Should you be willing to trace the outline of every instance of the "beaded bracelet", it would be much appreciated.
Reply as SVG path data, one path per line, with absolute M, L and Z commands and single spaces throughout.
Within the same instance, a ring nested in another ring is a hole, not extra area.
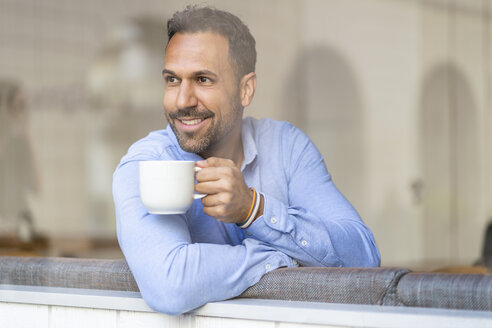
M 253 202 L 247 217 L 243 222 L 243 223 L 237 225 L 241 228 L 245 229 L 249 227 L 253 222 L 259 209 L 260 205 L 260 196 L 257 191 L 253 188 L 250 189 L 254 192 L 253 197 Z

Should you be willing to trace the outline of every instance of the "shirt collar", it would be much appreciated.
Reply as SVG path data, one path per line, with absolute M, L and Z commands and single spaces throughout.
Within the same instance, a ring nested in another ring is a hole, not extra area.
M 241 171 L 243 171 L 246 167 L 254 162 L 257 156 L 258 152 L 254 136 L 254 131 L 252 121 L 250 118 L 244 118 L 242 124 L 242 137 L 244 156 L 243 162 L 241 166 Z

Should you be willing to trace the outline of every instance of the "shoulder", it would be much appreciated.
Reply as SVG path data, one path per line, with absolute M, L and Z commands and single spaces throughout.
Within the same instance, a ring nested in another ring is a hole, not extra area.
M 269 118 L 257 119 L 250 117 L 246 117 L 243 121 L 243 127 L 253 135 L 257 144 L 275 148 L 282 147 L 283 149 L 300 147 L 304 147 L 306 144 L 311 142 L 308 136 L 300 129 L 289 122 L 274 120 Z
M 256 119 L 249 117 L 244 119 L 243 126 L 248 131 L 247 137 L 252 136 L 261 162 L 271 163 L 272 159 L 284 168 L 284 170 L 290 174 L 295 171 L 298 167 L 303 166 L 306 161 L 318 163 L 323 158 L 314 144 L 306 134 L 300 129 L 288 122 L 269 119 Z
M 268 118 L 256 119 L 251 117 L 247 117 L 243 119 L 243 128 L 252 131 L 256 137 L 262 136 L 277 137 L 282 138 L 290 136 L 303 135 L 305 134 L 298 128 L 289 122 L 284 121 L 280 121 Z
M 137 161 L 146 160 L 169 159 L 177 159 L 174 154 L 177 153 L 176 146 L 173 140 L 173 136 L 171 136 L 168 130 L 164 129 L 151 132 L 145 137 L 139 140 L 132 145 L 130 147 L 126 155 L 122 158 L 121 163 L 137 160 Z

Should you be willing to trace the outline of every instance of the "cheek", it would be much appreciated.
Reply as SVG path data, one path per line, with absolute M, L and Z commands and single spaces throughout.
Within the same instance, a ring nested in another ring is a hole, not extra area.
M 196 105 L 198 110 L 207 110 L 212 112 L 216 115 L 218 115 L 220 111 L 220 106 L 217 101 L 218 99 L 215 94 L 216 93 L 209 90 L 197 90 L 195 93 L 196 101 Z
M 224 90 L 214 89 L 207 89 L 196 92 L 196 96 L 198 101 L 199 107 L 204 107 L 212 111 L 217 115 L 220 116 L 222 111 L 227 110 L 228 106 L 228 94 Z

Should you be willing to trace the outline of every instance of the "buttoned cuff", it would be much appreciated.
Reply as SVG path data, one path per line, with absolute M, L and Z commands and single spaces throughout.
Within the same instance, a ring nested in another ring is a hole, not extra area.
M 264 203 L 263 214 L 254 221 L 246 230 L 248 235 L 254 235 L 257 239 L 265 241 L 274 240 L 282 237 L 282 234 L 288 233 L 294 229 L 293 225 L 284 218 L 289 216 L 288 215 L 283 204 L 279 201 L 273 198 L 267 198 L 262 192 Z

